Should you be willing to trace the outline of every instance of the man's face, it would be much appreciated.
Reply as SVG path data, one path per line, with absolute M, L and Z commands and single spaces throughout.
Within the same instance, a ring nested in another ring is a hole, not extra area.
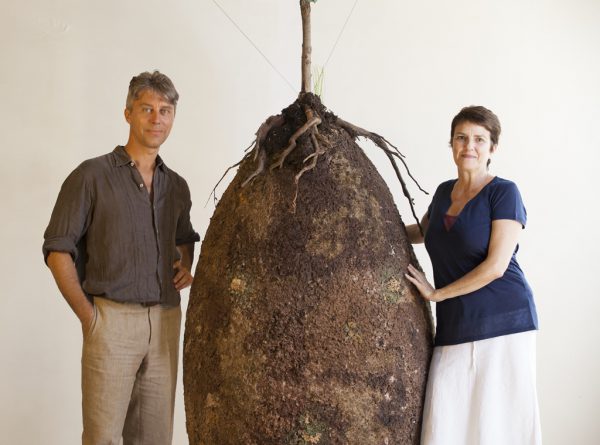
M 175 115 L 175 107 L 170 103 L 160 94 L 150 89 L 145 89 L 133 103 L 131 109 L 125 109 L 125 117 L 130 126 L 130 140 L 141 148 L 158 149 L 167 138 L 171 130 Z

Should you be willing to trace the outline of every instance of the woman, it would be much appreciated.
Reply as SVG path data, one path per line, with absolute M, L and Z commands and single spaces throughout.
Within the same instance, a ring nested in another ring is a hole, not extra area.
M 421 444 L 432 445 L 497 445 L 542 444 L 535 381 L 535 331 L 538 325 L 536 311 L 531 290 L 515 258 L 519 234 L 526 222 L 526 212 L 515 183 L 489 174 L 489 165 L 498 145 L 500 123 L 496 115 L 483 106 L 464 107 L 452 121 L 450 142 L 459 177 L 443 183 L 438 187 L 426 214 L 422 219 L 423 237 L 417 225 L 407 226 L 411 243 L 424 242 L 433 266 L 435 288 L 431 285 L 420 271 L 410 264 L 406 276 L 426 300 L 436 302 L 437 328 L 424 409 Z

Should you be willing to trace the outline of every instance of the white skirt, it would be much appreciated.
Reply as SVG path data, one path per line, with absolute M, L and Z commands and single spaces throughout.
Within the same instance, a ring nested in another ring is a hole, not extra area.
M 430 368 L 424 408 L 421 441 L 421 445 L 537 445 L 542 444 L 536 386 L 536 330 L 456 345 L 435 347 Z

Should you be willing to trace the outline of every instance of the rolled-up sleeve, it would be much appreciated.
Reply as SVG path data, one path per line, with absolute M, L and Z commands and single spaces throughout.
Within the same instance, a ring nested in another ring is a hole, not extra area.
M 176 245 L 181 245 L 194 243 L 200 241 L 200 236 L 193 228 L 190 217 L 190 212 L 192 204 L 190 194 L 189 188 L 185 180 L 182 180 L 180 193 L 181 193 L 184 204 L 183 209 L 177 221 L 176 236 Z
M 63 183 L 51 216 L 49 224 L 44 233 L 43 253 L 45 262 L 52 251 L 69 252 L 75 262 L 78 256 L 78 250 L 77 246 L 89 226 L 90 210 L 92 206 L 92 200 L 90 188 L 86 183 L 84 172 L 80 166 L 71 173 Z

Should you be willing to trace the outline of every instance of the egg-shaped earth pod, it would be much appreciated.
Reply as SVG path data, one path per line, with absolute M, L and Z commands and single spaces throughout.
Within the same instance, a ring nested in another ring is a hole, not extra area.
M 188 305 L 184 339 L 183 372 L 187 431 L 191 445 L 418 444 L 427 372 L 432 350 L 432 320 L 430 308 L 404 276 L 408 263 L 418 264 L 388 187 L 355 140 L 356 131 L 323 107 L 315 95 L 304 94 L 271 122 L 264 134 L 257 133 L 258 146 L 242 160 L 236 175 L 218 203 L 204 238 Z M 299 132 L 315 115 L 319 121 L 312 132 Z M 295 146 L 282 160 L 282 153 L 296 134 Z

